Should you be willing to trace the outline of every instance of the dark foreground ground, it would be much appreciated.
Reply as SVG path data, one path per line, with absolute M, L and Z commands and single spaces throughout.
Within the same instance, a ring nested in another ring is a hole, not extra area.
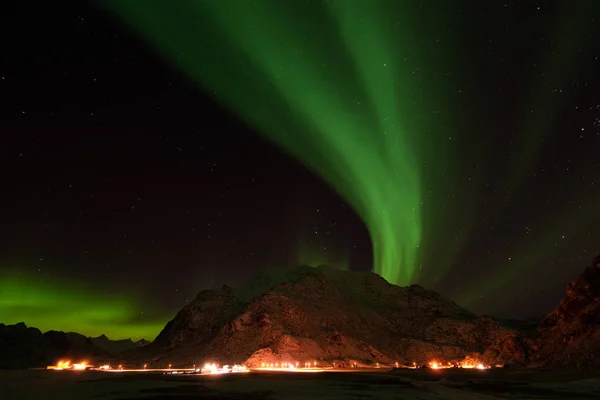
M 315 373 L 255 373 L 209 376 L 177 375 L 166 375 L 147 373 L 123 373 L 56 371 L 0 371 L 0 398 L 4 400 L 59 399 L 63 400 L 100 399 L 122 400 L 135 399 L 169 400 L 174 399 L 260 400 L 265 399 L 308 399 L 312 400 L 331 399 L 381 399 L 428 400 L 531 399 L 600 399 L 600 372 L 559 371 L 459 370 L 404 370 L 395 372 Z

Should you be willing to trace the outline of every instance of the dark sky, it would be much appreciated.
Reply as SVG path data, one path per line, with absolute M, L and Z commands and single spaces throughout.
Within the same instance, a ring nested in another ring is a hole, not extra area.
M 301 261 L 298 252 L 303 242 L 335 252 L 331 260 L 344 253 L 352 270 L 372 269 L 372 253 L 368 230 L 346 202 L 320 178 L 262 137 L 260 133 L 204 93 L 198 84 L 164 60 L 122 22 L 85 2 L 18 2 L 5 6 L 0 21 L 2 43 L 0 69 L 0 159 L 3 205 L 0 209 L 0 272 L 43 276 L 47 282 L 64 282 L 124 297 L 133 296 L 151 310 L 151 317 L 166 320 L 201 289 L 242 283 L 265 267 L 290 267 Z M 569 41 L 568 33 L 546 28 L 561 16 L 558 2 L 488 2 L 466 2 L 446 19 L 458 20 L 471 41 L 463 43 L 458 65 L 464 66 L 464 90 L 472 92 L 458 103 L 479 112 L 480 120 L 464 121 L 459 154 L 479 155 L 483 178 L 475 189 L 457 184 L 453 189 L 461 199 L 477 202 L 477 214 L 457 253 L 443 273 L 431 266 L 447 250 L 432 245 L 427 261 L 433 277 L 421 283 L 457 300 L 469 298 L 471 310 L 511 317 L 526 317 L 545 313 L 561 297 L 567 281 L 575 277 L 600 250 L 600 82 L 595 78 L 600 50 L 594 2 L 573 1 L 586 9 L 580 24 L 588 26 L 583 42 L 568 42 L 565 47 L 582 47 L 578 62 L 548 78 L 563 82 L 555 87 L 543 79 L 537 94 L 540 99 L 564 94 L 534 145 L 542 150 L 512 202 L 498 211 L 493 200 L 505 195 L 502 184 L 510 168 L 513 143 L 521 143 L 522 119 L 517 118 L 526 89 L 536 85 L 536 70 L 531 65 L 571 64 L 575 60 L 539 59 L 532 55 L 548 41 Z M 481 295 L 481 302 L 473 302 L 477 286 L 486 286 L 515 260 L 520 265 L 506 274 L 505 287 Z M 509 291 L 518 302 L 505 300 Z

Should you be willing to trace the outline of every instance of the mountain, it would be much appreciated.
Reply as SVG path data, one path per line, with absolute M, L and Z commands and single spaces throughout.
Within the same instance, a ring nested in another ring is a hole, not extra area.
M 112 341 L 104 335 L 96 338 L 90 338 L 80 334 L 72 332 L 49 331 L 44 333 L 35 328 L 26 326 L 23 322 L 13 325 L 0 324 L 0 369 L 44 368 L 49 365 L 54 365 L 61 359 L 69 359 L 75 361 L 108 360 L 120 353 L 147 345 L 149 342 L 142 340 L 134 342 L 130 339 Z
M 556 308 L 547 315 L 541 322 L 536 354 L 532 359 L 533 362 L 554 365 L 568 365 L 584 367 L 593 366 L 600 366 L 600 256 L 598 256 L 590 267 L 586 268 L 583 273 L 568 285 L 565 296 Z
M 107 356 L 106 352 L 96 346 L 85 336 L 75 333 L 69 333 L 54 331 L 43 333 L 37 329 L 28 327 L 23 322 L 13 325 L 0 324 L 0 369 L 17 369 L 43 367 L 54 364 L 61 358 L 68 358 L 76 360 Z
M 540 320 L 516 321 L 477 316 L 450 300 L 416 285 L 401 287 L 393 285 L 374 273 L 343 271 L 324 266 L 317 268 L 302 266 L 297 268 L 268 271 L 244 286 L 202 291 L 171 320 L 152 343 L 127 340 L 111 341 L 105 335 L 92 339 L 79 334 L 52 331 L 43 333 L 22 323 L 7 326 L 0 323 L 0 368 L 42 367 L 54 363 L 60 358 L 110 360 L 131 364 L 148 363 L 179 366 L 212 362 L 227 364 L 244 362 L 250 367 L 268 363 L 296 362 L 302 364 L 313 361 L 321 365 L 366 365 L 425 364 L 432 361 L 457 362 L 467 358 L 489 365 L 600 367 L 600 257 L 567 287 L 565 296 L 558 306 Z
M 106 335 L 102 335 L 94 338 L 92 337 L 89 338 L 92 343 L 96 346 L 106 351 L 111 354 L 117 354 L 126 351 L 144 346 L 148 344 L 149 342 L 143 339 L 138 340 L 140 341 L 135 342 L 130 339 L 114 340 L 110 340 Z
M 249 366 L 281 362 L 317 362 L 322 365 L 343 364 L 393 365 L 397 362 L 403 364 L 424 364 L 436 359 L 447 361 L 459 361 L 468 356 L 489 364 L 525 364 L 528 353 L 528 340 L 518 330 L 506 327 L 490 317 L 478 317 L 450 300 L 419 286 L 399 287 L 389 283 L 375 273 L 343 271 L 324 266 L 319 268 L 305 267 L 270 271 L 241 288 L 202 291 L 169 322 L 153 343 L 136 355 L 141 359 L 145 355 L 156 361 L 178 364 L 196 364 L 208 361 L 227 363 L 246 361 Z

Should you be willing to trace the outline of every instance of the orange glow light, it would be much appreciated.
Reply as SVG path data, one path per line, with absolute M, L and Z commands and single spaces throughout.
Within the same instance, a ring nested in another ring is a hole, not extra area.
M 435 361 L 430 362 L 429 365 L 432 369 L 444 369 L 453 368 L 474 369 L 481 369 L 479 370 L 488 369 L 491 367 L 484 365 L 483 363 L 476 361 L 471 360 L 473 359 L 466 359 L 462 361 L 455 364 L 449 363 L 442 363 Z
M 73 369 L 76 370 L 85 370 L 87 368 L 87 364 L 84 362 L 81 363 L 73 364 Z

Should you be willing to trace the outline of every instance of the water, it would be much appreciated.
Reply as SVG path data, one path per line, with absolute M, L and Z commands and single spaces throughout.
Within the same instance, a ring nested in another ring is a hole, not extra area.
M 456 399 L 467 400 L 500 399 L 600 399 L 600 373 L 583 373 L 575 371 L 542 372 L 495 370 L 478 371 L 474 370 L 411 370 L 387 373 L 334 373 L 328 372 L 311 374 L 289 373 L 256 373 L 210 376 L 176 375 L 164 375 L 156 373 L 110 373 L 94 371 L 0 371 L 0 400 L 60 399 L 65 400 L 97 399 L 124 400 L 132 399 L 172 400 L 176 399 L 269 400 L 282 399 L 286 400 L 307 399 L 313 400 L 332 399 L 429 400 Z

